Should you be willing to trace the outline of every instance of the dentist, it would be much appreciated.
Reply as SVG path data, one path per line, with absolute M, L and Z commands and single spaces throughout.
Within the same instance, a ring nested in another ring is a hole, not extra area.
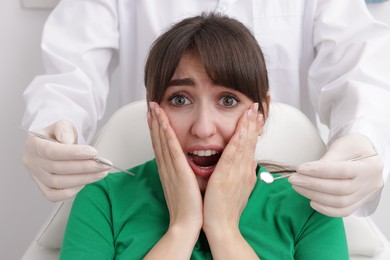
M 27 137 L 23 163 L 45 196 L 52 201 L 66 200 L 72 197 L 87 184 L 100 179 L 107 175 L 109 167 L 88 159 L 97 155 L 97 151 L 88 144 L 96 131 L 98 122 L 104 115 L 107 97 L 110 91 L 110 79 L 115 68 L 119 69 L 120 82 L 117 100 L 118 107 L 129 102 L 145 98 L 145 89 L 143 85 L 143 65 L 150 45 L 169 25 L 185 17 L 198 14 L 203 11 L 215 11 L 224 13 L 239 20 L 251 29 L 263 48 L 268 70 L 273 100 L 289 104 L 300 109 L 316 124 L 319 120 L 329 127 L 329 143 L 327 153 L 318 161 L 303 164 L 289 180 L 296 191 L 311 200 L 311 207 L 328 216 L 367 215 L 374 211 L 380 199 L 380 193 L 389 172 L 390 140 L 390 80 L 390 27 L 374 20 L 370 15 L 363 0 L 302 0 L 296 1 L 276 0 L 272 1 L 252 0 L 202 0 L 192 1 L 170 0 L 164 1 L 146 0 L 62 0 L 50 15 L 44 27 L 42 43 L 42 51 L 46 74 L 37 76 L 24 92 L 26 108 L 22 127 L 37 131 L 55 139 L 60 143 L 49 142 L 32 136 Z M 353 157 L 369 155 L 374 153 L 379 155 L 360 161 L 350 161 Z

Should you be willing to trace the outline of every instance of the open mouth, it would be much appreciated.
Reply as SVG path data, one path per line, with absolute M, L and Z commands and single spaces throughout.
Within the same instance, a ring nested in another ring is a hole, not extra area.
M 190 161 L 190 164 L 196 174 L 205 176 L 206 175 L 210 175 L 214 169 L 214 168 L 218 162 L 221 156 L 221 152 L 214 150 L 195 150 L 197 151 L 190 152 L 188 153 L 188 157 Z

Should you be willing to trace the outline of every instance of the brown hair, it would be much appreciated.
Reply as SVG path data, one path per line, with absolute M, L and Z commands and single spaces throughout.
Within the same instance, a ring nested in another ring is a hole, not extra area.
M 145 76 L 144 80 L 147 92 L 147 100 L 160 103 L 183 54 L 191 52 L 198 54 L 203 65 L 211 81 L 216 84 L 236 90 L 244 94 L 254 101 L 260 104 L 259 108 L 260 112 L 265 113 L 264 109 L 261 104 L 269 105 L 267 102 L 267 93 L 269 88 L 266 67 L 263 54 L 256 40 L 247 27 L 244 26 L 241 22 L 223 15 L 214 13 L 202 13 L 201 15 L 185 19 L 174 25 L 157 39 L 152 46 L 145 67 Z

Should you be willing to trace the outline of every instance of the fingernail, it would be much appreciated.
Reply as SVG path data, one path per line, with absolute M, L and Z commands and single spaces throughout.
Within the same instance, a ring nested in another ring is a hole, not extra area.
M 253 113 L 252 109 L 249 109 L 247 112 L 247 118 L 250 119 Z
M 262 124 L 263 122 L 263 114 L 259 114 L 257 118 L 258 123 Z
M 303 164 L 299 166 L 297 170 L 298 172 L 307 173 L 312 171 L 314 171 L 312 170 L 316 168 L 312 166 L 314 165 L 310 162 Z
M 164 121 L 162 124 L 162 127 L 165 131 L 167 129 L 167 125 Z
M 256 113 L 257 112 L 259 108 L 259 104 L 258 103 L 254 103 L 252 109 L 254 110 L 252 111 Z
M 154 108 L 157 116 L 161 115 L 160 114 L 160 108 L 156 106 L 154 107 L 156 108 Z
M 84 147 L 82 147 L 79 152 L 79 154 L 80 156 L 93 157 L 97 155 L 97 151 L 94 147 L 88 146 Z
M 58 138 L 61 143 L 72 144 L 76 143 L 76 142 L 75 138 L 76 139 L 74 134 L 67 131 L 65 132 L 61 132 L 60 136 L 58 137 L 60 138 Z
M 295 174 L 291 176 L 288 179 L 288 180 L 291 184 L 298 185 L 298 186 L 301 185 L 305 184 L 305 182 L 302 178 Z

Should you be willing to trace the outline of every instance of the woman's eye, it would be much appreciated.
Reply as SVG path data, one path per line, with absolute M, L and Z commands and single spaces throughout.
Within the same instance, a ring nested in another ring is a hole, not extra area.
M 177 95 L 170 98 L 170 103 L 176 106 L 181 106 L 186 105 L 190 103 L 189 99 L 182 95 Z
M 220 100 L 220 104 L 225 107 L 231 107 L 235 106 L 238 102 L 238 99 L 236 97 L 229 95 L 225 95 L 227 96 L 223 96 Z

